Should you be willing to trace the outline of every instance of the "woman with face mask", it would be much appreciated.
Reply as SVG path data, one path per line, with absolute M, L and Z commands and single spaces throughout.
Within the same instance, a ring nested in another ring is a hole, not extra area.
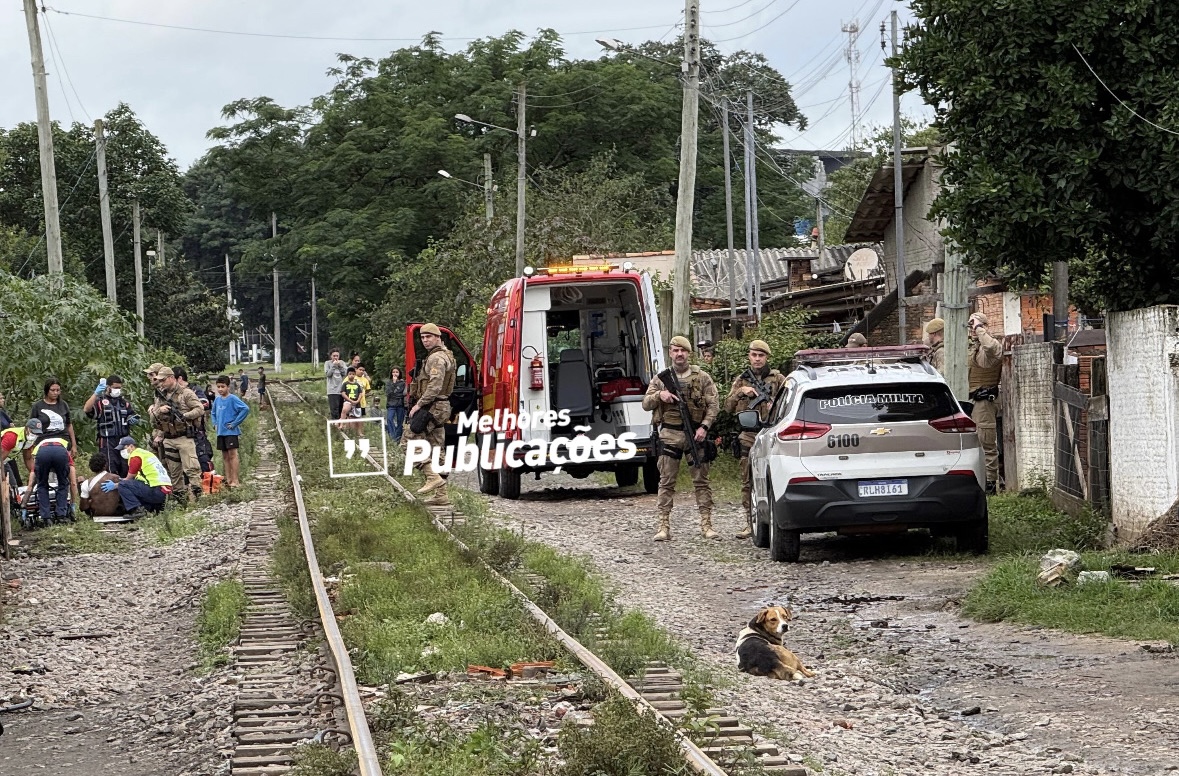
M 83 409 L 85 416 L 96 419 L 98 452 L 106 460 L 107 471 L 122 477 L 127 475 L 128 465 L 116 449 L 120 439 L 130 434 L 131 426 L 136 425 L 139 420 L 127 398 L 123 394 L 123 378 L 115 373 L 99 381 L 93 393 L 84 404 Z

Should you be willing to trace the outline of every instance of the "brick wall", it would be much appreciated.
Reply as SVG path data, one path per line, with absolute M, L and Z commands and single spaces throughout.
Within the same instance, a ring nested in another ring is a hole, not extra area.
M 922 342 L 924 323 L 936 316 L 936 304 L 906 305 L 906 344 L 917 344 Z M 894 309 L 884 320 L 867 333 L 869 346 L 898 344 L 899 336 L 899 313 Z M 933 293 L 933 285 L 931 281 L 922 281 L 909 292 L 909 296 L 919 296 Z
M 1003 292 L 996 292 L 988 294 L 983 294 L 975 297 L 971 308 L 972 312 L 979 312 L 985 314 L 988 320 L 988 330 L 993 336 L 997 336 L 1005 331 L 1004 300 Z
M 1179 375 L 1174 364 L 1179 363 L 1179 306 L 1157 306 L 1150 308 L 1109 314 L 1107 318 L 1107 354 L 1112 518 L 1121 544 L 1134 541 L 1156 520 L 1172 509 L 1179 495 Z
M 810 287 L 818 283 L 811 278 L 811 262 L 803 260 L 793 260 L 789 262 L 790 287 L 795 290 Z

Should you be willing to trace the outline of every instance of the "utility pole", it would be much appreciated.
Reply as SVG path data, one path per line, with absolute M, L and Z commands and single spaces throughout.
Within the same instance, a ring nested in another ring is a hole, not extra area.
M 94 125 L 96 144 L 96 152 L 100 202 L 101 225 L 103 238 L 107 298 L 113 303 L 117 302 L 117 293 L 115 271 L 115 261 L 106 165 L 104 128 L 102 119 L 96 119 Z
M 756 166 L 756 140 L 754 132 L 753 96 L 751 89 L 747 94 L 747 146 L 749 154 L 749 167 L 748 174 L 750 182 L 750 203 L 752 232 L 754 316 L 754 321 L 760 324 L 761 316 L 760 250 L 759 239 L 758 204 Z
M 841 26 L 841 31 L 848 34 L 848 41 L 844 54 L 849 66 L 850 75 L 849 80 L 849 91 L 851 114 L 851 132 L 850 143 L 853 150 L 857 149 L 860 141 L 859 136 L 860 105 L 859 94 L 861 85 L 858 79 L 858 66 L 860 59 L 857 44 L 860 30 L 857 19 Z
M 956 245 L 947 238 L 944 242 L 945 255 L 944 264 L 943 300 L 940 313 L 944 323 L 943 335 L 944 371 L 943 375 L 952 393 L 961 400 L 966 400 L 968 391 L 967 338 L 968 297 L 967 293 L 969 274 Z M 954 144 L 950 144 L 944 151 L 947 157 L 955 152 Z
M 35 0 L 23 0 L 32 60 L 38 128 L 39 154 L 46 229 L 46 241 L 49 275 L 58 277 L 55 283 L 61 280 L 64 273 L 61 244 L 61 236 L 52 131 L 48 103 L 46 77 L 37 16 L 38 11 Z
M 901 153 L 902 149 L 900 118 L 900 100 L 899 77 L 895 66 L 892 73 L 894 190 L 894 213 L 896 248 L 896 269 L 897 301 L 899 332 L 899 344 L 904 346 L 907 342 L 906 278 L 903 209 L 903 177 Z M 891 12 L 891 56 L 896 58 L 898 51 L 898 16 L 895 10 Z
M 735 261 L 732 195 L 729 126 L 729 106 L 727 98 L 722 98 L 723 124 L 723 146 L 725 173 L 725 188 L 726 230 L 728 254 L 728 265 L 730 308 L 730 318 L 733 323 L 736 319 Z
M 225 270 L 227 286 L 227 317 L 232 325 L 233 317 L 233 304 L 232 283 L 229 253 L 225 253 Z M 229 345 L 229 360 L 230 364 L 236 364 L 236 337 L 231 335 L 231 339 Z
M 750 321 L 754 320 L 753 261 L 753 255 L 751 202 L 753 198 L 751 186 L 750 171 L 752 164 L 752 148 L 750 128 L 747 124 L 743 128 L 744 172 L 743 176 L 744 192 L 745 239 L 745 289 L 747 302 L 746 311 Z
M 161 229 L 157 229 L 157 261 L 161 267 L 166 264 L 164 250 L 164 237 Z
M 527 169 L 526 163 L 526 87 L 523 82 L 519 85 L 517 104 L 517 151 L 518 159 L 517 182 L 516 262 L 516 277 L 522 277 L 525 264 L 525 206 Z M 489 163 L 485 160 L 485 165 Z
M 142 353 L 144 349 L 143 339 L 144 335 L 144 309 L 143 286 L 143 267 L 142 262 L 141 239 L 140 205 L 137 198 L 133 202 L 133 230 L 135 287 L 136 297 L 137 333 L 140 340 L 140 352 Z
M 317 265 L 314 265 L 311 283 L 311 353 L 313 365 L 321 365 L 319 360 L 318 337 L 317 304 L 316 277 Z
M 483 154 L 484 170 L 484 193 L 486 216 L 487 223 L 490 225 L 494 217 L 494 192 L 492 176 L 492 162 L 490 153 Z
M 675 230 L 675 257 L 673 287 L 672 335 L 684 335 L 691 338 L 691 266 L 698 124 L 699 79 L 699 0 L 685 0 L 684 60 L 681 66 L 684 81 L 681 123 L 680 159 Z
M 1045 332 L 1045 341 L 1055 341 L 1062 329 L 1067 335 L 1069 316 L 1068 287 L 1069 281 L 1068 262 L 1054 261 L 1052 268 L 1053 315 L 1056 331 L 1050 332 Z
M 822 159 L 816 156 L 817 175 L 816 206 L 816 224 L 818 232 L 818 251 L 820 262 L 825 245 L 825 231 L 822 196 L 826 181 L 825 170 Z
M 274 334 L 273 338 L 274 352 L 274 369 L 276 373 L 281 373 L 281 345 L 280 312 L 279 273 L 276 260 L 273 270 L 273 295 L 274 317 Z M 277 226 L 276 213 L 271 212 L 272 240 L 277 237 Z

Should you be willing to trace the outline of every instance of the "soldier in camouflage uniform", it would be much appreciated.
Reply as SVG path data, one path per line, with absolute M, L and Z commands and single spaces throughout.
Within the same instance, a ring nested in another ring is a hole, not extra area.
M 938 372 L 944 376 L 945 372 L 944 333 L 944 320 L 940 318 L 933 318 L 924 325 L 924 343 L 930 347 L 928 361 Z
M 450 505 L 446 490 L 446 483 L 439 473 L 435 472 L 431 463 L 434 452 L 441 450 L 445 443 L 445 425 L 451 417 L 450 395 L 455 386 L 457 365 L 453 355 L 442 343 L 440 330 L 435 324 L 429 323 L 418 329 L 422 342 L 427 351 L 427 356 L 416 380 L 412 381 L 410 395 L 413 400 L 408 413 L 410 424 L 418 412 L 428 412 L 432 417 L 425 431 L 419 434 L 407 427 L 405 440 L 420 439 L 428 440 L 432 447 L 431 458 L 419 466 L 426 478 L 425 484 L 416 492 L 420 495 L 434 494 L 423 503 L 434 506 Z
M 653 413 L 652 424 L 659 429 L 660 450 L 657 464 L 660 475 L 657 502 L 659 528 L 654 541 L 670 541 L 670 516 L 674 503 L 675 486 L 682 459 L 689 454 L 680 401 L 668 391 L 661 379 L 657 376 L 651 382 L 642 401 L 643 408 Z M 684 395 L 695 432 L 694 438 L 699 449 L 703 455 L 704 441 L 719 412 L 718 394 L 711 375 L 688 363 L 691 347 L 690 341 L 680 335 L 670 340 L 669 353 L 677 382 Z M 699 515 L 701 535 L 707 539 L 720 538 L 711 525 L 713 502 L 708 476 L 709 463 L 690 468 Z
M 770 368 L 767 363 L 771 352 L 767 343 L 762 340 L 755 340 L 750 343 L 748 354 L 750 368 L 735 380 L 723 406 L 727 412 L 735 414 L 750 409 L 749 405 L 764 396 L 755 409 L 762 421 L 767 420 L 774 400 L 786 383 L 786 379 L 778 370 Z M 735 536 L 741 540 L 752 536 L 752 484 L 749 452 L 756 437 L 757 431 L 742 431 L 738 439 L 740 450 L 740 467 L 742 482 L 742 503 L 746 521 L 744 529 Z M 754 382 L 761 382 L 761 391 Z
M 986 493 L 997 493 L 999 473 L 999 463 L 997 429 L 997 399 L 1002 370 L 1003 342 L 991 336 L 987 331 L 988 319 L 984 313 L 974 313 L 969 317 L 968 376 L 969 397 L 974 404 L 971 416 L 977 427 L 977 434 L 984 453 L 986 470 Z

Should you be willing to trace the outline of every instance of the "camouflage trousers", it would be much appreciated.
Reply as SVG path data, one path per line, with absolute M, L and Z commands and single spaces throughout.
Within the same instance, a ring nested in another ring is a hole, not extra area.
M 660 454 L 656 462 L 660 475 L 657 499 L 657 511 L 660 516 L 669 515 L 674 505 L 674 497 L 676 484 L 681 465 L 688 465 L 689 454 L 685 451 L 681 458 Z M 701 513 L 711 513 L 713 506 L 713 499 L 709 479 L 709 463 L 694 467 L 689 467 L 697 506 Z M 664 430 L 659 433 L 662 446 L 680 450 L 686 449 L 686 440 L 682 432 Z
M 985 458 L 986 478 L 987 484 L 997 484 L 999 480 L 999 459 L 997 433 L 997 415 L 995 402 L 983 400 L 974 403 L 971 417 L 977 427 L 977 433 Z
M 443 448 L 445 444 L 445 428 L 444 424 L 450 413 L 450 407 L 449 402 L 437 402 L 428 410 L 419 410 L 419 412 L 430 412 L 434 417 L 434 421 L 430 423 L 425 432 L 420 434 L 414 433 L 407 421 L 402 439 L 402 445 L 407 445 L 409 441 L 420 439 L 428 442 L 431 446 L 431 457 L 425 462 L 417 464 L 414 467 L 423 473 L 433 473 L 431 462 L 436 451 L 443 451 L 438 453 L 440 458 L 446 454 Z

